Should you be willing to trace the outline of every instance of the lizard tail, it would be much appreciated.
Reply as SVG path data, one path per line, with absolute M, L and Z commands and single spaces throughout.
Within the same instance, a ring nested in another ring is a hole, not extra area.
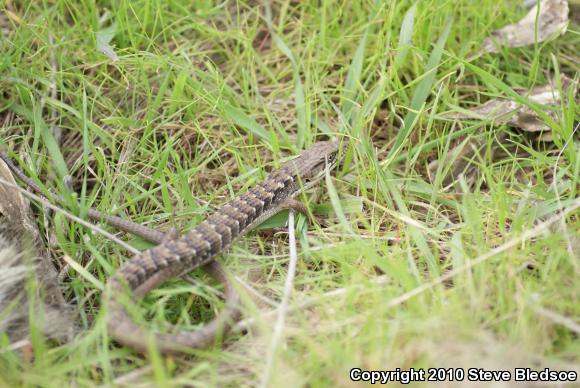
M 222 338 L 226 336 L 234 323 L 239 320 L 241 313 L 239 308 L 241 300 L 220 264 L 214 260 L 204 266 L 204 270 L 210 274 L 213 278 L 223 284 L 226 303 L 224 308 L 218 316 L 198 330 L 189 332 L 175 329 L 170 334 L 155 333 L 136 323 L 129 315 L 126 304 L 134 304 L 135 300 L 167 279 L 178 275 L 183 269 L 173 265 L 157 271 L 150 277 L 143 282 L 139 279 L 140 286 L 135 288 L 133 279 L 122 276 L 130 272 L 141 265 L 128 261 L 117 274 L 110 279 L 105 295 L 105 301 L 108 312 L 107 324 L 108 332 L 115 340 L 122 344 L 133 348 L 140 353 L 145 354 L 154 349 L 164 354 L 170 354 L 187 353 L 193 350 L 206 347 L 214 343 L 220 343 Z M 132 299 L 122 298 L 121 295 L 126 295 L 127 288 L 134 289 Z

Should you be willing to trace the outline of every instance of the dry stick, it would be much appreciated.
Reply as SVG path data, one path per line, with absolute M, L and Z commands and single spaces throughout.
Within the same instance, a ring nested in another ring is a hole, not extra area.
M 23 339 L 10 344 L 9 346 L 5 348 L 0 350 L 0 354 L 10 352 L 24 348 L 31 345 L 31 343 L 30 339 Z
M 153 368 L 151 364 L 133 370 L 114 379 L 113 384 L 116 385 L 130 385 L 136 381 L 133 381 L 151 372 Z
M 426 291 L 440 284 L 450 280 L 456 276 L 471 269 L 495 256 L 500 254 L 522 243 L 527 240 L 538 236 L 553 224 L 562 220 L 568 215 L 580 207 L 580 198 L 577 198 L 569 208 L 562 209 L 562 212 L 541 223 L 517 237 L 469 261 L 464 265 L 458 268 L 454 269 L 439 277 L 391 300 L 387 303 L 387 307 L 394 307 L 401 304 Z M 257 317 L 252 317 L 239 322 L 234 326 L 233 331 L 242 331 L 247 329 L 260 320 L 271 316 L 276 313 L 276 310 L 271 310 Z M 300 309 L 314 305 L 316 301 L 311 299 L 302 304 L 291 306 L 290 310 Z M 327 296 L 334 296 L 344 294 L 343 289 L 337 289 L 324 294 L 317 300 L 321 300 Z
M 540 306 L 536 306 L 530 305 L 530 307 L 535 313 L 551 320 L 555 323 L 566 327 L 575 333 L 580 334 L 580 324 L 576 323 L 573 319 L 562 315 L 551 310 L 546 309 Z
M 264 369 L 261 382 L 259 387 L 268 387 L 272 372 L 278 347 L 282 336 L 285 324 L 285 317 L 288 311 L 289 300 L 292 292 L 294 278 L 295 276 L 297 261 L 297 254 L 294 227 L 294 212 L 290 209 L 288 220 L 290 258 L 287 276 L 284 287 L 284 290 L 281 302 L 277 310 L 278 315 L 267 356 L 265 369 Z

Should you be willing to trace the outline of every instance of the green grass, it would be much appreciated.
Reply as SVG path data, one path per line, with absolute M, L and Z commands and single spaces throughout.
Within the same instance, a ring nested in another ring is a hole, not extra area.
M 538 143 L 525 133 L 486 121 L 452 121 L 445 114 L 474 106 L 496 97 L 515 97 L 515 89 L 543 85 L 556 72 L 578 79 L 579 26 L 571 23 L 566 34 L 536 47 L 502 50 L 499 54 L 476 56 L 480 43 L 494 30 L 519 19 L 527 12 L 509 2 L 481 1 L 274 2 L 268 8 L 255 2 L 128 1 L 104 2 L 55 0 L 2 2 L 0 54 L 0 144 L 25 161 L 29 174 L 69 198 L 69 209 L 83 216 L 87 205 L 162 230 L 188 230 L 210 211 L 264 178 L 268 171 L 320 138 L 343 137 L 350 147 L 337 176 L 322 180 L 319 188 L 302 196 L 318 216 L 315 225 L 298 222 L 298 267 L 283 342 L 276 353 L 271 385 L 346 386 L 351 368 L 386 370 L 437 367 L 475 367 L 513 370 L 514 366 L 580 370 L 580 281 L 579 211 L 574 211 L 525 240 L 516 240 L 562 209 L 578 204 L 580 165 L 577 129 L 580 110 L 572 95 L 549 120 L 554 143 Z M 63 345 L 34 335 L 32 360 L 23 358 L 0 340 L 0 386 L 37 386 L 137 384 L 220 386 L 256 385 L 264 374 L 273 323 L 270 306 L 245 292 L 244 315 L 257 318 L 259 330 L 227 338 L 224 345 L 194 352 L 194 357 L 144 357 L 112 343 L 106 333 L 99 288 L 130 255 L 117 244 L 60 215 L 53 216 L 41 210 L 37 214 L 42 234 L 51 236 L 51 252 L 57 268 L 63 268 L 65 254 L 80 265 L 68 269 L 62 286 L 66 298 L 78 308 L 79 336 Z M 226 268 L 272 302 L 280 301 L 287 270 L 289 248 L 286 230 L 275 233 L 257 232 L 241 240 L 221 259 Z M 151 293 L 139 309 L 151 327 L 163 328 L 170 322 L 190 329 L 211 318 L 223 305 L 207 278 L 199 270 L 200 285 L 176 280 Z M 456 162 L 452 148 L 468 137 L 483 140 L 482 152 L 469 160 L 467 179 L 450 176 Z M 441 159 L 434 181 L 428 179 L 427 166 L 431 160 Z M 63 182 L 70 175 L 78 196 L 71 196 Z M 128 235 L 128 242 L 142 249 L 149 245 Z M 113 47 L 115 63 L 98 49 Z M 279 216 L 270 226 L 283 227 L 287 218 Z M 496 134 L 508 134 L 499 147 Z M 509 249 L 492 251 L 509 242 Z

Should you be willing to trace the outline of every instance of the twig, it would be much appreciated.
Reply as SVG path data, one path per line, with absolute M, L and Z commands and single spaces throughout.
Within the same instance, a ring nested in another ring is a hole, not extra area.
M 271 376 L 278 347 L 281 340 L 285 324 L 285 318 L 287 313 L 290 296 L 292 292 L 297 262 L 297 254 L 294 227 L 294 212 L 290 210 L 288 222 L 290 257 L 288 271 L 284 287 L 284 290 L 281 302 L 277 310 L 278 314 L 266 360 L 266 366 L 263 372 L 260 387 L 268 387 Z
M 551 320 L 555 323 L 562 325 L 574 332 L 580 335 L 580 325 L 570 318 L 562 315 L 551 310 L 546 309 L 540 306 L 530 305 L 531 309 L 537 314 Z
M 114 385 L 129 385 L 133 384 L 136 379 L 149 373 L 154 369 L 150 364 L 140 368 L 135 369 L 130 372 L 117 377 L 113 382 Z
M 21 340 L 20 340 L 10 344 L 10 345 L 3 349 L 0 349 L 0 354 L 8 352 L 10 352 L 24 348 L 31 345 L 30 339 L 26 338 Z

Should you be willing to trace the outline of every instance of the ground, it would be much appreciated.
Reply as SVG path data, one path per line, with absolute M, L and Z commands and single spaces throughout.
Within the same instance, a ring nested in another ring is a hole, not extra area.
M 317 140 L 340 137 L 349 147 L 337 172 L 300 197 L 314 213 L 313 223 L 297 217 L 298 263 L 281 340 L 272 352 L 272 334 L 289 267 L 288 215 L 284 214 L 242 240 L 220 259 L 228 270 L 256 292 L 242 286 L 245 316 L 258 322 L 251 332 L 228 337 L 225 342 L 183 357 L 164 357 L 153 351 L 145 357 L 112 342 L 104 326 L 106 311 L 100 303 L 102 286 L 130 254 L 114 242 L 63 216 L 36 205 L 35 215 L 60 276 L 64 298 L 76 308 L 79 332 L 65 344 L 33 334 L 28 357 L 10 346 L 5 336 L 0 343 L 0 386 L 139 385 L 251 386 L 266 382 L 272 386 L 350 386 L 350 369 L 475 368 L 512 371 L 516 367 L 580 370 L 580 260 L 578 196 L 580 162 L 576 129 L 579 109 L 573 91 L 559 104 L 549 125 L 552 141 L 542 141 L 527 132 L 490 119 L 456 119 L 454 115 L 498 97 L 507 98 L 563 75 L 578 81 L 579 26 L 572 21 L 565 34 L 525 48 L 501 48 L 498 53 L 480 53 L 481 44 L 491 32 L 520 19 L 528 12 L 516 2 L 482 1 L 273 1 L 88 1 L 10 1 L 0 2 L 1 50 L 0 146 L 50 189 L 67 196 L 66 176 L 79 196 L 69 198 L 66 209 L 82 216 L 88 206 L 161 230 L 188 230 L 229 199 L 263 179 L 267 173 Z M 200 282 L 174 281 L 151 293 L 141 305 L 142 316 L 152 330 L 173 323 L 192 330 L 224 307 L 214 284 L 199 270 L 191 275 Z M 141 250 L 149 245 L 130 235 L 118 235 Z M 467 154 L 454 152 L 460 144 L 480 150 Z

